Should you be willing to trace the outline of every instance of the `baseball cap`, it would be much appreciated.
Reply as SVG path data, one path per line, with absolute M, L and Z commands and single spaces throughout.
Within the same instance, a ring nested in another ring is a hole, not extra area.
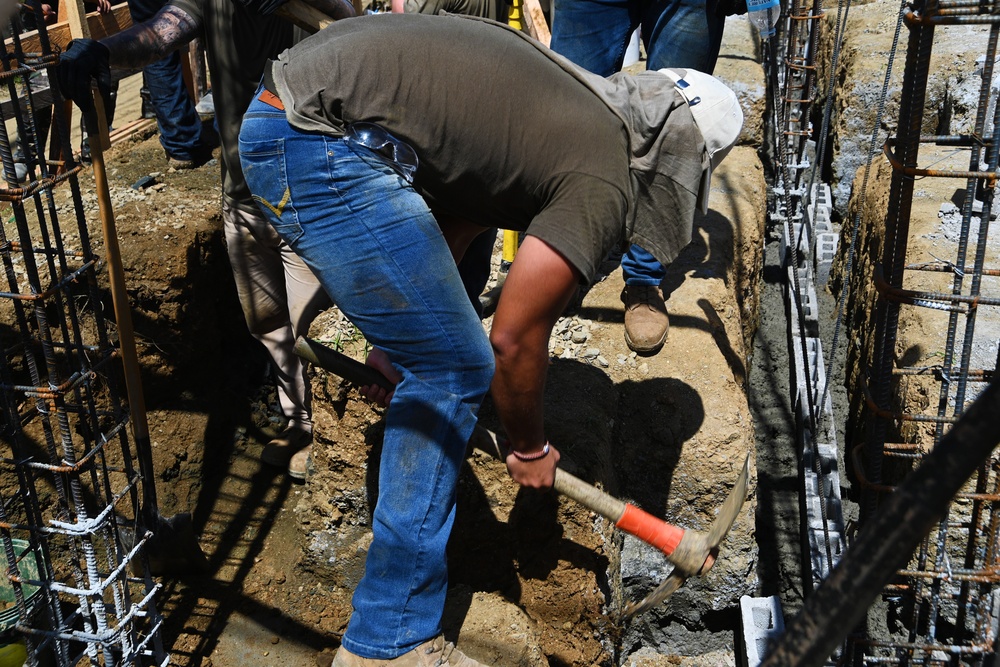
M 703 138 L 709 159 L 709 166 L 703 170 L 697 201 L 698 206 L 703 213 L 707 213 L 712 172 L 728 154 L 738 139 L 743 123 L 743 113 L 736 95 L 724 83 L 710 75 L 693 69 L 666 68 L 657 70 L 671 79 L 680 95 L 688 102 L 688 107 Z

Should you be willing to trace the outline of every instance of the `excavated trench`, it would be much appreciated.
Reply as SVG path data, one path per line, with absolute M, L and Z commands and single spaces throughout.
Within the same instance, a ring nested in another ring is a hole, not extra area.
M 740 143 L 715 177 L 710 214 L 696 220 L 695 239 L 671 267 L 664 285 L 672 324 L 667 346 L 657 357 L 635 357 L 623 343 L 620 269 L 608 261 L 606 274 L 557 325 L 550 347 L 552 359 L 546 402 L 548 436 L 561 449 L 566 470 L 679 525 L 704 531 L 750 455 L 751 484 L 748 498 L 712 572 L 687 582 L 667 603 L 624 625 L 616 617 L 626 602 L 643 597 L 671 571 L 661 554 L 613 531 L 608 522 L 564 499 L 517 489 L 499 462 L 474 453 L 462 475 L 458 515 L 449 551 L 451 585 L 444 623 L 448 635 L 479 660 L 502 665 L 735 665 L 741 658 L 740 597 L 778 595 L 787 618 L 797 612 L 808 589 L 800 515 L 802 500 L 794 417 L 780 228 L 765 222 L 765 167 L 756 150 L 763 143 L 764 79 L 745 18 L 731 17 L 717 73 L 739 93 L 748 120 Z M 260 447 L 281 426 L 266 377 L 266 361 L 242 329 L 215 208 L 219 185 L 214 163 L 187 173 L 166 171 L 154 135 L 112 150 L 109 167 L 140 344 L 162 512 L 191 511 L 210 565 L 207 575 L 167 578 L 162 598 L 167 645 L 178 665 L 311 664 L 316 653 L 336 646 L 350 613 L 350 594 L 362 574 L 378 470 L 381 415 L 341 381 L 319 370 L 314 375 L 316 425 L 315 472 L 301 487 L 258 462 Z M 877 3 L 855 7 L 842 56 L 829 163 L 838 220 L 850 220 L 845 201 L 869 128 L 871 87 L 881 87 L 877 61 L 886 53 L 891 13 Z M 839 425 L 858 407 L 844 385 L 845 359 L 864 332 L 863 306 L 853 306 L 835 360 L 826 360 Z M 365 346 L 350 326 L 331 310 L 314 323 L 311 336 L 361 358 Z M 962 118 L 961 80 L 942 83 L 941 117 L 954 124 Z M 835 293 L 819 290 L 820 335 L 829 346 L 836 314 Z M 862 266 L 847 280 L 835 268 L 831 285 L 838 289 L 848 281 L 858 296 L 872 293 Z M 948 52 L 956 78 L 976 59 L 956 47 Z M 881 175 L 868 189 L 874 216 L 884 200 L 885 177 Z M 846 519 L 855 515 L 853 480 L 842 474 Z M 842 451 L 855 437 L 838 425 L 842 472 L 848 470 Z M 488 400 L 481 421 L 492 429 L 499 426 Z M 927 192 L 928 211 L 938 211 L 941 193 Z M 132 187 L 151 173 L 154 182 Z

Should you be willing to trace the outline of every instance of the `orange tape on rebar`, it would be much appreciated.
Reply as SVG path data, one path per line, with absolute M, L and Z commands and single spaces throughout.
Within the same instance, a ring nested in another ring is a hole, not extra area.
M 669 556 L 674 552 L 684 535 L 685 530 L 669 524 L 658 518 L 628 503 L 621 517 L 616 524 L 618 528 L 659 549 Z

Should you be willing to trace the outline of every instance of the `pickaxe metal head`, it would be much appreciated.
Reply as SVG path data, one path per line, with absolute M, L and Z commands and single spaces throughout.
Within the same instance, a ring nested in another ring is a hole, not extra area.
M 636 603 L 631 603 L 622 614 L 622 620 L 627 620 L 665 601 L 691 576 L 704 574 L 714 566 L 718 553 L 718 548 L 732 527 L 747 496 L 749 472 L 749 454 L 734 487 L 724 502 L 711 526 L 707 532 L 686 531 L 677 547 L 669 557 L 675 566 L 668 578 L 642 600 Z

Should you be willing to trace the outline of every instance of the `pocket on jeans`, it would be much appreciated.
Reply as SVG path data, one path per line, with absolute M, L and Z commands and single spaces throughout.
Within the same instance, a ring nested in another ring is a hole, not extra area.
M 281 138 L 263 142 L 240 142 L 240 156 L 244 177 L 255 201 L 281 238 L 290 245 L 302 235 L 302 231 L 297 212 L 291 200 L 284 142 Z

